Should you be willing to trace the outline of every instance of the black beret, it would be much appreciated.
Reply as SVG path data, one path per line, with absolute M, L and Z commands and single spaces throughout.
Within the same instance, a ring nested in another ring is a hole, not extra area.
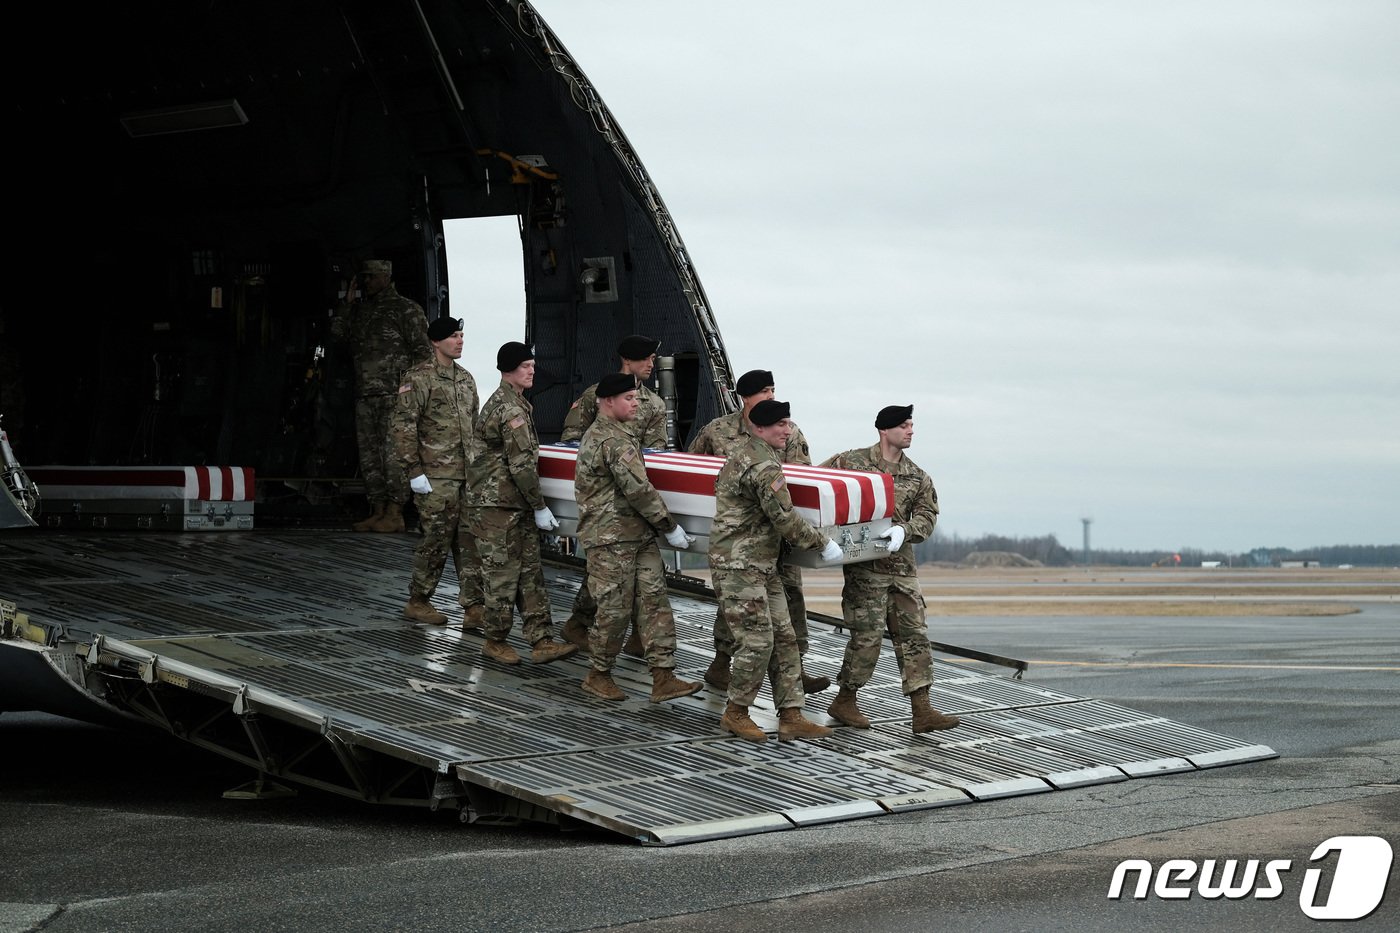
M 428 327 L 428 335 L 431 341 L 439 341 L 444 340 L 463 329 L 463 323 L 461 319 L 455 319 L 451 317 L 439 317 L 430 323 Z
M 634 361 L 645 360 L 659 350 L 660 341 L 643 335 L 632 335 L 625 338 L 618 346 L 617 351 L 619 356 L 624 359 Z
M 736 390 L 741 397 L 748 397 L 759 393 L 769 387 L 775 385 L 773 374 L 769 371 L 753 370 L 741 375 L 736 384 Z
M 515 370 L 524 362 L 536 358 L 532 348 L 521 342 L 512 341 L 504 344 L 499 348 L 497 358 L 497 369 L 501 372 L 509 372 Z
M 617 396 L 629 391 L 636 390 L 637 384 L 634 376 L 624 373 L 614 373 L 603 377 L 597 385 L 596 394 L 597 398 L 605 398 Z
M 783 419 L 790 417 L 790 406 L 788 402 L 766 399 L 756 404 L 750 412 L 748 418 L 754 424 L 760 426 L 770 426 Z
M 906 406 L 888 406 L 880 410 L 875 421 L 875 428 L 882 430 L 897 427 L 912 418 L 913 404 Z

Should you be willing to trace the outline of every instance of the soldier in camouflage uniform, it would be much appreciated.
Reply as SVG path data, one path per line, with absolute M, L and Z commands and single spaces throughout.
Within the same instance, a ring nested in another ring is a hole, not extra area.
M 782 542 L 804 549 L 821 549 L 826 560 L 840 559 L 840 546 L 822 535 L 795 512 L 777 451 L 786 447 L 792 432 L 788 403 L 764 399 L 749 411 L 749 426 L 743 441 L 732 450 L 715 483 L 715 513 L 708 556 L 722 613 L 735 640 L 732 675 L 728 687 L 728 704 L 720 722 L 723 729 L 749 741 L 766 742 L 767 736 L 747 714 L 767 673 L 779 716 L 779 740 L 830 735 L 831 729 L 806 720 L 801 713 L 805 700 L 796 635 L 789 618 L 779 567 Z
M 460 523 L 469 465 L 473 462 L 477 444 L 475 433 L 478 398 L 474 377 L 455 362 L 462 354 L 463 338 L 460 321 L 445 317 L 435 320 L 427 329 L 434 356 L 410 369 L 399 388 L 390 434 L 400 468 L 409 479 L 423 528 L 422 538 L 415 550 L 409 601 L 403 613 L 408 620 L 445 625 L 448 618 L 430 604 L 450 548 L 463 593 L 473 581 L 479 587 L 469 533 Z
M 667 445 L 665 404 L 659 395 L 647 388 L 645 384 L 652 374 L 660 341 L 641 335 L 633 335 L 624 339 L 617 348 L 621 363 L 620 373 L 635 376 L 638 399 L 637 417 L 627 427 L 628 432 L 635 438 L 639 446 L 646 449 L 665 449 Z M 599 407 L 596 396 L 598 385 L 594 384 L 587 389 L 573 404 L 566 417 L 560 438 L 561 443 L 580 441 L 586 430 L 596 419 Z
M 884 632 L 890 631 L 901 673 L 903 692 L 910 697 L 913 733 L 954 728 L 960 720 L 931 708 L 929 701 L 932 659 L 926 628 L 925 605 L 918 580 L 912 545 L 932 536 L 939 512 L 937 493 L 928 475 L 903 453 L 911 445 L 913 432 L 912 406 L 889 406 L 880 411 L 875 422 L 880 438 L 876 445 L 835 455 L 821 465 L 825 467 L 891 474 L 895 493 L 894 526 L 880 536 L 888 540 L 889 557 L 844 566 L 843 618 L 851 633 L 838 678 L 840 690 L 827 713 L 843 723 L 867 729 L 871 722 L 857 707 L 857 691 L 869 681 L 877 662 Z
M 688 448 L 689 453 L 727 457 L 751 437 L 749 416 L 754 406 L 775 396 L 774 376 L 770 371 L 756 370 L 744 373 L 736 382 L 736 390 L 742 400 L 742 410 L 713 420 L 698 433 Z M 800 655 L 806 656 L 809 645 L 808 621 L 800 568 L 780 561 L 779 570 L 786 598 L 789 617 L 796 635 Z M 728 687 L 730 676 L 730 663 L 736 647 L 734 636 L 720 611 L 716 617 L 714 633 L 715 657 L 704 677 L 706 682 L 720 690 Z M 812 464 L 808 443 L 800 428 L 792 422 L 791 432 L 780 457 L 783 463 Z M 818 693 L 830 687 L 832 681 L 828 677 L 809 675 L 804 669 L 801 674 L 805 693 Z
M 497 362 L 502 381 L 481 410 L 477 423 L 478 451 L 470 476 L 468 523 L 475 536 L 485 600 L 483 654 L 505 664 L 520 664 L 519 654 L 505 641 L 512 627 L 514 607 L 521 611 L 524 638 L 532 645 L 531 660 L 540 664 L 577 653 L 577 645 L 557 643 L 552 639 L 550 606 L 541 565 L 539 531 L 553 531 L 559 524 L 544 501 L 538 471 L 539 444 L 533 420 L 532 407 L 522 394 L 534 383 L 535 363 L 533 351 L 523 343 L 509 342 L 499 347 Z
M 395 405 L 396 391 L 409 367 L 434 357 L 427 335 L 427 323 L 422 307 L 397 292 L 391 280 L 392 264 L 384 260 L 367 260 L 361 263 L 359 277 L 366 297 L 360 301 L 352 300 L 353 288 L 331 322 L 332 337 L 352 342 L 356 375 L 356 429 L 361 471 L 372 513 L 353 527 L 358 531 L 399 532 L 404 530 L 402 507 L 407 498 L 407 484 L 389 442 L 389 425 Z
M 659 702 L 695 693 L 704 685 L 678 679 L 674 674 L 675 630 L 656 534 L 664 534 L 670 547 L 685 549 L 690 541 L 647 478 L 642 452 L 627 424 L 637 416 L 637 386 L 632 374 L 621 373 L 607 376 L 597 385 L 598 415 L 584 435 L 578 451 L 575 475 L 575 495 L 579 510 L 578 538 L 587 553 L 587 585 L 597 605 L 597 619 L 589 634 L 591 669 L 581 686 L 587 692 L 602 699 L 621 700 L 626 696 L 612 679 L 611 671 L 629 623 L 638 618 L 644 653 L 652 675 L 651 702 Z
M 668 445 L 665 402 L 644 384 L 652 375 L 660 341 L 641 335 L 632 335 L 622 340 L 617 349 L 621 362 L 620 372 L 635 377 L 638 399 L 637 416 L 626 426 L 641 448 L 664 450 Z M 587 389 L 573 404 L 566 418 L 560 437 L 561 443 L 580 441 L 586 430 L 597 417 L 598 408 L 596 384 Z M 596 608 L 585 582 L 578 592 L 571 615 L 561 635 L 572 642 L 586 648 L 588 643 L 588 629 L 592 626 Z M 641 654 L 637 631 L 635 627 L 625 649 L 630 654 Z

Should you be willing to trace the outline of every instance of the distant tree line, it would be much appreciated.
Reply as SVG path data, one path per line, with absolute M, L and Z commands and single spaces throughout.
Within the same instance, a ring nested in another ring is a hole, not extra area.
M 1261 547 L 1242 553 L 1185 548 L 1173 550 L 1124 550 L 1090 549 L 1090 563 L 1117 566 L 1181 566 L 1198 567 L 1204 562 L 1217 561 L 1226 566 L 1276 566 L 1285 561 L 1316 561 L 1325 566 L 1348 564 L 1355 566 L 1400 566 L 1400 545 L 1331 545 L 1297 550 L 1282 548 Z M 974 552 L 1010 552 L 1049 566 L 1070 566 L 1084 562 L 1082 549 L 1071 549 L 1061 544 L 1053 534 L 1033 537 L 1015 537 L 991 534 L 967 538 L 936 530 L 933 537 L 914 546 L 918 563 L 942 562 L 962 563 Z

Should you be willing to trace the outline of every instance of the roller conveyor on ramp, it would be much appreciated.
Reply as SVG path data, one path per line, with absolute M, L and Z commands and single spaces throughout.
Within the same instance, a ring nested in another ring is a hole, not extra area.
M 98 707 L 151 722 L 182 738 L 248 764 L 259 777 L 237 793 L 253 796 L 280 792 L 285 781 L 309 785 L 375 802 L 458 808 L 464 821 L 537 821 L 600 826 L 649 844 L 678 844 L 1274 758 L 1273 750 L 1096 699 L 1074 696 L 1002 675 L 992 666 L 936 661 L 931 701 L 963 719 L 956 730 L 913 737 L 892 654 L 885 651 L 861 701 L 873 729 L 838 728 L 830 739 L 753 745 L 719 731 L 724 698 L 712 690 L 665 704 L 648 703 L 650 677 L 643 660 L 622 655 L 614 677 L 631 698 L 622 704 L 595 699 L 578 689 L 587 664 L 580 656 L 544 665 L 504 666 L 481 656 L 481 637 L 461 632 L 450 565 L 434 602 L 455 622 L 450 628 L 410 626 L 400 618 L 413 538 L 319 532 L 258 532 L 224 536 L 28 534 L 8 540 L 0 558 L 0 597 L 18 607 L 7 615 L 0 666 L 16 675 L 0 693 L 0 708 L 56 708 L 79 695 Z M 697 679 L 712 656 L 713 601 L 696 592 L 673 592 L 680 674 Z M 814 623 L 807 670 L 836 677 L 846 636 Z M 573 566 L 549 566 L 546 571 L 556 620 L 566 618 L 581 577 Z M 48 673 L 47 697 L 26 707 L 12 684 L 34 684 L 37 669 Z M 776 733 L 776 718 L 766 686 L 752 711 L 758 725 Z M 808 715 L 820 722 L 835 690 L 808 697 Z

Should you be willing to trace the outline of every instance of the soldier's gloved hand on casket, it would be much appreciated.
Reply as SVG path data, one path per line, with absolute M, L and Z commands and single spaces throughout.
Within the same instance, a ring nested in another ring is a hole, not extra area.
M 560 527 L 560 524 L 551 511 L 547 506 L 540 509 L 534 510 L 534 519 L 538 529 L 545 531 L 551 531 Z
M 670 546 L 677 549 L 687 549 L 692 540 L 680 525 L 676 525 L 672 530 L 666 533 L 665 538 Z
M 877 536 L 888 540 L 887 548 L 890 553 L 894 553 L 901 548 L 905 538 L 905 530 L 900 525 L 894 525 L 889 529 Z
M 410 487 L 413 492 L 426 495 L 432 492 L 432 487 L 426 475 L 420 475 L 413 478 L 410 482 Z
M 844 555 L 842 548 L 833 539 L 828 539 L 820 555 L 824 561 L 829 562 L 840 560 Z

